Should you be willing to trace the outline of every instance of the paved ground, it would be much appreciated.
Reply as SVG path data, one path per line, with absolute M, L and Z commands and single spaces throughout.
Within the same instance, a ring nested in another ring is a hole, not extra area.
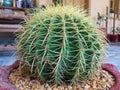
M 111 63 L 117 66 L 117 67 L 120 71 L 120 45 L 111 45 L 107 48 L 108 50 L 107 58 L 104 60 L 104 63 Z M 11 64 L 16 60 L 17 60 L 17 55 L 14 54 L 15 51 L 9 51 L 7 52 L 0 52 L 0 66 L 6 65 L 10 65 Z
M 17 55 L 15 55 L 15 51 L 7 51 L 5 52 L 0 52 L 0 66 L 6 65 L 10 65 L 17 60 Z
M 108 51 L 107 56 L 104 62 L 105 63 L 111 63 L 117 66 L 117 67 L 120 71 L 120 45 L 111 45 L 108 47 Z

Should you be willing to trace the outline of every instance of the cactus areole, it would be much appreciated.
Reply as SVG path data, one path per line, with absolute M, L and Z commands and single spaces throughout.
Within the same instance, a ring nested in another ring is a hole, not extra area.
M 83 11 L 75 7 L 69 6 L 58 6 L 54 7 L 48 7 L 44 10 L 40 10 L 40 12 L 36 12 L 34 13 L 32 18 L 28 19 L 26 19 L 26 23 L 23 27 L 23 32 L 19 35 L 18 36 L 20 40 L 19 41 L 17 45 L 19 54 L 20 54 L 20 67 L 23 68 L 28 68 L 23 70 L 29 71 L 32 75 L 33 75 L 43 81 L 48 82 L 54 83 L 59 85 L 63 84 L 68 83 L 72 84 L 79 83 L 86 79 L 98 69 L 101 68 L 101 61 L 103 58 L 105 45 L 106 43 L 103 33 L 94 26 L 90 21 L 90 20 Z

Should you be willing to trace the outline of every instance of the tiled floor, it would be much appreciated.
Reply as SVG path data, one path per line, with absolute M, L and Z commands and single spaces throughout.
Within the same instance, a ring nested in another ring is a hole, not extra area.
M 117 66 L 117 67 L 120 71 L 120 45 L 111 45 L 107 48 L 108 50 L 107 58 L 102 62 L 107 63 L 111 63 Z M 11 64 L 16 60 L 18 59 L 17 55 L 13 54 L 16 52 L 14 51 L 9 51 L 5 52 L 0 52 L 0 66 L 6 65 L 10 65 Z
M 6 65 L 10 65 L 17 60 L 17 54 L 16 56 L 15 51 L 6 51 L 2 52 L 1 50 L 0 55 L 0 66 Z
M 111 63 L 117 66 L 117 67 L 120 71 L 120 45 L 111 45 L 108 47 L 108 51 L 107 56 L 104 62 L 105 63 Z

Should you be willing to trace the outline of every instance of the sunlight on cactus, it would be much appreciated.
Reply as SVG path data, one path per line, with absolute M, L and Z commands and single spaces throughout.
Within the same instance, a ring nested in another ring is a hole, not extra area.
M 20 40 L 19 41 L 17 45 L 19 54 L 20 54 L 20 68 L 29 68 L 24 72 L 31 72 L 31 75 L 33 75 L 43 81 L 48 82 L 54 83 L 59 85 L 67 83 L 75 84 L 81 82 L 89 77 L 89 75 L 93 74 L 96 70 L 101 68 L 101 62 L 103 59 L 105 52 L 104 47 L 105 49 L 106 42 L 103 33 L 99 30 L 91 23 L 90 19 L 86 16 L 85 12 L 75 7 L 69 6 L 57 6 L 55 7 L 48 7 L 44 10 L 40 10 L 40 12 L 38 12 L 34 13 L 32 18 L 28 19 L 26 19 L 26 23 L 23 27 L 23 32 L 18 36 Z

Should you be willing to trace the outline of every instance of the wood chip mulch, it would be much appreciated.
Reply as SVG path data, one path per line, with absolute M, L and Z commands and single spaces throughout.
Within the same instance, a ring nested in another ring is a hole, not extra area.
M 96 73 L 95 77 L 92 78 L 87 80 L 87 81 L 82 83 L 82 84 L 71 86 L 55 86 L 57 85 L 51 86 L 48 84 L 47 83 L 43 85 L 44 84 L 42 84 L 37 80 L 30 80 L 30 76 L 24 77 L 22 77 L 21 72 L 20 74 L 19 70 L 15 69 L 17 70 L 13 70 L 12 73 L 11 73 L 9 78 L 11 83 L 15 85 L 15 86 L 21 90 L 108 90 L 114 85 L 115 81 L 112 75 L 107 72 L 108 71 L 102 70 L 101 73 Z

